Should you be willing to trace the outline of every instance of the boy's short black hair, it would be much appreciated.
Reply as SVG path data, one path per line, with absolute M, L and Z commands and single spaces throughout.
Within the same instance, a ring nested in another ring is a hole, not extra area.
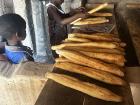
M 17 33 L 21 33 L 23 29 L 27 28 L 26 27 L 26 23 L 24 19 L 19 15 L 17 14 L 11 13 L 9 14 L 5 14 L 1 16 L 0 17 L 0 34 L 3 38 L 7 39 L 11 37 L 11 36 L 17 32 Z M 25 35 L 23 34 L 17 34 L 21 36 L 18 37 L 25 37 Z

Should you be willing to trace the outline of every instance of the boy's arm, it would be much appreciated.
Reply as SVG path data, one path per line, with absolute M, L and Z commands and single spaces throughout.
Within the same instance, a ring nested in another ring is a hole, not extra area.
M 48 16 L 49 15 L 55 19 L 55 21 L 62 25 L 66 25 L 70 23 L 79 18 L 83 18 L 87 17 L 87 14 L 82 13 L 76 14 L 72 16 L 66 18 L 62 18 L 57 12 L 57 10 L 53 7 L 49 7 L 47 11 L 48 12 Z
M 80 8 L 72 9 L 71 10 L 68 14 L 72 16 L 73 15 L 80 13 L 86 13 L 86 9 L 83 7 L 78 7 Z
M 31 50 L 31 48 L 26 46 L 22 46 L 22 48 L 26 53 L 25 52 L 26 58 L 30 61 L 34 61 L 33 54 L 33 50 Z

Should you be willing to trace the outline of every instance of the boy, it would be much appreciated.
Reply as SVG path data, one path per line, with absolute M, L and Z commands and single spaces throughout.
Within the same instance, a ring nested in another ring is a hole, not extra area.
M 32 52 L 29 47 L 23 46 L 21 42 L 23 40 L 26 38 L 26 30 L 25 32 L 26 27 L 26 23 L 24 19 L 20 16 L 16 14 L 7 14 L 0 16 L 0 34 L 4 40 L 5 44 L 5 46 L 0 48 L 1 52 L 0 56 L 0 60 L 8 60 L 12 63 L 17 64 L 23 61 L 25 61 L 29 60 L 33 61 Z
M 70 13 L 66 14 L 64 12 L 61 8 L 61 4 L 65 1 L 63 0 L 50 0 L 50 2 L 46 5 L 47 7 L 48 20 L 49 32 L 51 45 L 56 45 L 61 43 L 63 39 L 64 40 L 66 37 L 67 39 L 67 25 L 75 20 L 79 18 L 84 18 L 88 16 L 89 15 L 81 12 L 84 12 L 84 8 L 80 8 L 75 10 L 76 11 L 71 11 Z M 53 54 L 56 59 L 57 55 L 54 51 L 53 53 Z

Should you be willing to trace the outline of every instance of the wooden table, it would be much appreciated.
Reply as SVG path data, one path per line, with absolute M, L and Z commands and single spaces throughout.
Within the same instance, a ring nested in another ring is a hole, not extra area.
M 134 105 L 133 101 L 129 84 L 126 85 L 128 86 L 123 87 L 110 85 L 103 83 L 100 82 L 84 76 L 77 74 L 71 73 L 61 70 L 60 70 L 57 68 L 55 68 L 53 72 L 65 74 L 67 74 L 71 76 L 73 76 L 83 81 L 84 81 L 97 84 L 98 85 L 107 88 L 111 90 L 117 94 L 118 94 L 124 97 L 124 102 L 121 103 L 109 102 L 97 99 L 93 97 L 91 97 L 85 94 L 78 91 L 74 90 L 70 88 L 68 88 L 55 82 L 51 80 L 48 80 L 37 101 L 35 105 Z
M 74 90 L 70 88 L 68 88 L 55 82 L 51 80 L 48 80 L 38 99 L 35 105 L 134 105 L 134 103 L 132 97 L 131 90 L 129 84 L 129 83 L 125 86 L 123 87 L 110 85 L 103 83 L 100 82 L 84 76 L 72 73 L 69 73 L 65 71 L 64 71 L 56 68 L 52 71 L 58 73 L 67 74 L 71 76 L 73 76 L 83 81 L 84 81 L 88 82 L 93 83 L 106 88 L 114 92 L 115 93 L 124 97 L 124 101 L 120 103 L 110 102 L 105 101 L 91 97 L 85 94 L 78 91 Z M 116 22 L 113 17 L 112 20 L 113 20 L 112 22 L 116 24 Z M 124 78 L 127 82 L 127 77 L 125 77 Z M 122 32 L 120 31 L 123 35 L 125 30 Z M 123 29 L 124 28 L 120 29 L 123 30 Z M 123 24 L 122 27 L 124 26 Z M 127 68 L 126 71 L 127 73 Z M 116 27 L 115 28 L 116 30 Z

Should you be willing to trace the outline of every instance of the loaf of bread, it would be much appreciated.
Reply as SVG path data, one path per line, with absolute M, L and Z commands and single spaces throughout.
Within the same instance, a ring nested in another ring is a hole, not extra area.
M 69 60 L 64 57 L 58 57 L 60 58 L 56 58 L 55 61 L 56 63 L 63 62 L 71 62 Z
M 124 74 L 120 67 L 118 67 L 118 66 L 105 63 L 102 61 L 89 57 L 83 54 L 76 51 L 64 50 L 57 50 L 57 52 L 56 50 L 57 54 L 59 54 L 72 61 L 75 63 L 79 64 L 93 68 L 104 71 L 109 72 L 116 75 L 120 76 L 124 76 Z
M 77 90 L 93 97 L 107 101 L 121 102 L 123 100 L 121 96 L 120 96 L 105 88 L 98 86 L 97 85 L 85 82 L 83 82 L 73 77 L 68 76 L 63 74 L 49 73 L 47 73 L 46 77 L 49 79 L 53 80 L 58 83 L 70 88 Z
M 80 21 L 94 21 L 103 20 L 107 19 L 104 17 L 95 17 L 93 18 L 89 18 L 83 19 Z
M 99 12 L 97 13 L 90 14 L 93 16 L 104 17 L 110 17 L 114 15 L 111 13 L 105 13 L 101 12 L 103 13 Z
M 99 59 L 105 62 L 110 63 L 117 64 L 119 66 L 124 66 L 124 64 L 126 61 L 123 55 L 114 54 L 104 53 L 97 53 L 91 52 L 79 51 L 85 55 L 89 56 L 90 57 Z
M 96 42 L 93 40 L 92 39 L 90 40 L 90 39 L 86 39 L 86 38 L 80 38 L 80 37 L 70 37 L 66 39 L 63 42 L 65 42 L 65 43 L 74 43 L 74 42 L 81 42 L 81 43 L 86 43 L 86 42 Z M 125 43 L 122 42 L 112 42 L 114 44 L 120 47 L 125 47 L 126 45 Z M 124 49 L 123 48 L 119 48 L 120 50 L 124 51 Z M 106 40 L 106 41 L 109 41 L 110 40 L 111 41 L 110 39 L 112 39 L 110 38 L 109 40 Z M 101 40 L 98 40 L 98 41 L 101 41 Z M 112 40 L 112 41 L 114 41 Z M 102 40 L 103 40 L 103 39 Z M 114 39 L 115 40 L 115 39 Z M 123 50 L 122 49 L 123 49 Z
M 117 48 L 115 49 L 119 48 L 116 44 L 109 42 L 88 42 L 86 43 L 66 43 L 54 46 L 52 46 L 52 50 L 56 50 L 65 48 L 70 47 L 88 47 L 99 48 L 104 48 L 113 49 Z
M 106 35 L 101 34 L 103 33 L 98 34 L 100 33 L 92 34 L 89 35 L 89 34 L 78 33 L 72 33 L 67 36 L 70 38 L 75 37 L 89 39 L 89 40 L 98 41 L 107 41 L 116 42 L 120 42 L 120 39 L 116 37 L 112 36 L 112 34 Z
M 120 47 L 126 47 L 126 43 L 122 42 L 118 43 L 116 42 L 112 42 L 115 44 Z M 123 50 L 124 52 L 124 49 Z
M 62 56 L 60 57 L 55 59 L 56 63 L 60 63 L 69 62 L 77 64 L 79 64 L 79 62 L 77 61 L 72 61 Z
M 107 3 L 103 3 L 105 4 L 102 4 L 95 8 L 87 12 L 90 14 L 92 14 L 104 8 L 109 4 Z M 81 20 L 83 18 L 79 18 L 77 19 L 70 24 L 73 24 Z
M 108 19 L 104 19 L 94 20 L 89 19 L 89 20 L 86 19 L 84 20 L 85 19 L 81 20 L 73 24 L 74 25 L 79 25 L 77 26 L 82 25 L 92 25 L 106 23 L 110 21 Z
M 70 47 L 72 46 L 64 48 L 65 49 L 71 50 L 82 51 L 89 52 L 102 53 L 116 54 L 121 55 L 125 55 L 124 51 L 121 51 L 117 49 L 112 49 L 100 48 L 86 47 Z
M 56 63 L 55 62 L 55 67 L 60 68 L 67 71 L 76 73 L 84 75 L 89 77 L 100 81 L 103 82 L 114 85 L 125 85 L 125 81 L 118 77 L 114 75 L 113 75 L 110 73 L 98 70 L 84 66 L 73 63 L 66 61 L 64 62 L 63 60 L 62 62 Z
M 92 41 L 88 39 L 75 37 L 70 37 L 72 38 L 68 38 L 63 41 L 65 42 L 92 42 Z

